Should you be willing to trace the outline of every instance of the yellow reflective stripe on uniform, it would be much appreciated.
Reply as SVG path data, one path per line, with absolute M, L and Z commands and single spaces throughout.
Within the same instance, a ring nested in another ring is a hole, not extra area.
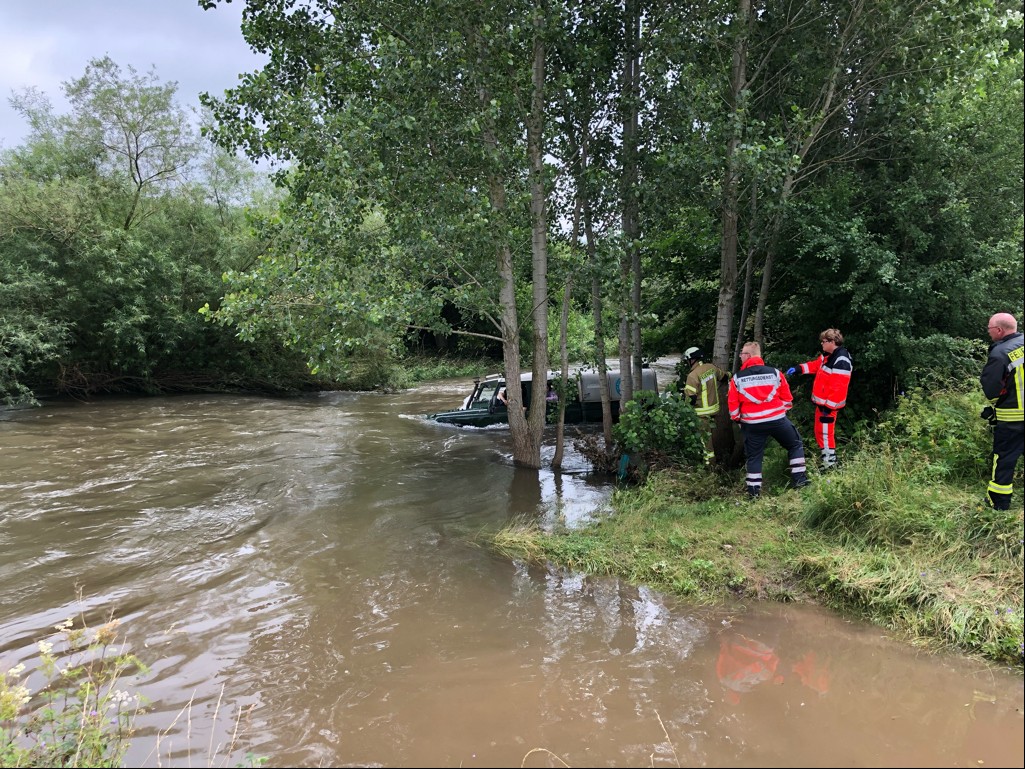
M 1013 389 L 1015 395 L 1016 407 L 1010 408 L 1004 408 L 997 406 L 995 410 L 997 420 L 1003 422 L 1020 422 L 1025 420 L 1025 368 L 1023 364 L 1025 356 L 1025 345 L 1010 351 L 1008 355 L 1010 362 L 1009 368 L 1012 379 L 1009 389 Z
M 700 416 L 708 416 L 716 414 L 719 410 L 718 395 L 716 390 L 717 370 L 713 365 L 701 364 L 708 367 L 698 378 L 698 387 L 688 384 L 685 388 L 685 393 L 691 396 L 697 397 L 700 391 L 700 405 L 696 404 L 695 409 L 696 414 Z
M 992 458 L 991 479 L 988 485 L 988 491 L 997 494 L 1013 494 L 1013 485 L 1004 485 L 997 483 L 995 479 L 997 470 L 997 466 L 999 455 L 994 453 Z

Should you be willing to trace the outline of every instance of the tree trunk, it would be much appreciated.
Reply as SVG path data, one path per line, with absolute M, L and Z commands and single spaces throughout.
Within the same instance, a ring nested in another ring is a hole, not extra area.
M 753 335 L 755 340 L 762 344 L 764 340 L 764 330 L 765 310 L 768 300 L 775 250 L 771 244 L 766 253 L 762 274 L 761 282 L 755 314 Z
M 544 147 L 545 71 L 546 52 L 543 38 L 544 14 L 540 6 L 535 9 L 534 25 L 531 110 L 527 122 L 527 140 L 530 169 L 530 203 L 532 240 L 532 378 L 533 382 L 526 434 L 526 442 L 529 449 L 529 460 L 514 458 L 516 462 L 534 468 L 541 468 L 541 446 L 546 419 L 546 385 L 549 369 L 548 330 L 548 307 L 547 198 L 545 186 Z
M 573 277 L 569 275 L 564 288 L 560 321 L 560 367 L 561 383 L 568 384 L 569 370 L 568 349 L 567 344 L 569 313 L 571 301 Z M 559 395 L 557 413 L 555 450 L 551 464 L 552 469 L 562 468 L 564 450 L 565 413 L 566 393 L 562 391 Z M 578 232 L 578 225 L 574 225 L 574 233 Z
M 585 197 L 584 204 L 584 222 L 585 244 L 592 273 L 591 287 L 592 313 L 594 324 L 595 345 L 599 379 L 599 385 L 602 408 L 602 420 L 605 451 L 610 451 L 613 443 L 612 431 L 611 396 L 609 386 L 607 372 L 601 284 L 601 273 L 594 236 L 592 217 L 589 198 Z
M 733 370 L 730 354 L 737 277 L 738 221 L 740 177 L 738 149 L 742 139 L 739 126 L 741 120 L 740 105 L 746 82 L 746 65 L 749 27 L 751 11 L 751 0 L 738 0 L 736 24 L 737 32 L 734 44 L 729 99 L 733 132 L 728 140 L 723 185 L 721 218 L 722 224 L 720 283 L 713 351 L 713 362 L 725 370 Z M 712 442 L 717 463 L 732 461 L 734 441 L 732 427 L 727 411 L 724 388 L 720 386 L 721 407 L 717 417 Z
M 540 455 L 528 433 L 520 382 L 521 358 L 519 340 L 519 326 L 516 304 L 516 279 L 506 225 L 507 203 L 504 179 L 492 173 L 489 177 L 489 201 L 497 232 L 496 253 L 496 268 L 499 279 L 499 321 L 503 350 L 503 367 L 506 381 L 508 402 L 507 407 L 514 463 L 529 466 L 532 459 L 540 466 Z M 498 147 L 493 129 L 486 125 L 482 132 L 484 140 L 493 150 Z M 487 98 L 483 92 L 481 98 Z
M 624 248 L 621 265 L 621 280 L 622 314 L 620 328 L 620 361 L 621 403 L 631 399 L 635 389 L 640 389 L 641 382 L 640 359 L 640 278 L 639 227 L 637 193 L 638 176 L 637 153 L 639 114 L 639 55 L 640 9 L 638 0 L 626 0 L 624 25 L 627 44 L 624 56 L 623 89 L 622 95 L 623 123 L 621 199 Z

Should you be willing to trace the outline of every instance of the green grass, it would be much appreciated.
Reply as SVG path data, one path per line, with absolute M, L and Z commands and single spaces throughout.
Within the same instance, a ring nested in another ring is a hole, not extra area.
M 403 359 L 403 368 L 412 384 L 444 378 L 481 376 L 499 371 L 502 366 L 502 362 L 483 357 L 448 357 L 426 356 L 411 356 Z
M 971 656 L 1021 667 L 1023 659 L 1023 483 L 1019 469 L 1011 512 L 993 511 L 985 501 L 986 477 L 971 469 L 988 456 L 990 435 L 978 425 L 977 399 L 970 393 L 940 393 L 942 419 L 929 398 L 909 399 L 895 420 L 882 419 L 879 430 L 864 432 L 857 446 L 843 447 L 843 467 L 824 476 L 812 471 L 812 486 L 799 492 L 785 490 L 785 456 L 773 450 L 766 455 L 766 490 L 757 502 L 745 499 L 741 472 L 670 469 L 653 472 L 642 486 L 618 489 L 612 497 L 608 514 L 583 530 L 546 530 L 522 521 L 490 536 L 493 545 L 506 555 L 536 562 L 550 561 L 581 572 L 619 577 L 702 603 L 721 603 L 737 597 L 816 602 L 885 627 L 924 647 L 954 649 Z

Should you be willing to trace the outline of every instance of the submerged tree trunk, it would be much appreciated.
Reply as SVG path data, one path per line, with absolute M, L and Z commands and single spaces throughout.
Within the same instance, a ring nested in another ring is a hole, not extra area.
M 573 279 L 571 274 L 567 278 L 563 293 L 562 306 L 560 320 L 560 374 L 562 383 L 568 383 L 569 370 L 568 349 L 567 344 L 569 313 L 571 301 Z M 565 390 L 559 394 L 557 413 L 555 450 L 551 464 L 551 468 L 561 468 L 564 452 L 565 412 L 566 394 Z M 578 228 L 574 226 L 574 233 Z
M 499 321 L 503 352 L 503 367 L 506 383 L 508 418 L 514 463 L 526 466 L 540 467 L 540 440 L 531 440 L 524 412 L 525 408 L 520 385 L 521 355 L 519 340 L 519 325 L 516 303 L 516 280 L 512 254 L 509 244 L 506 225 L 507 205 L 505 182 L 500 176 L 492 174 L 489 178 L 489 199 L 492 215 L 496 222 L 497 239 L 496 246 L 496 268 L 499 279 Z M 497 145 L 493 131 L 487 126 L 482 133 L 486 142 L 494 149 Z

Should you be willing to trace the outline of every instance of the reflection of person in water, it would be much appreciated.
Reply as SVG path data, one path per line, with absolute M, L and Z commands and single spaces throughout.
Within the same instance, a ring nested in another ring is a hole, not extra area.
M 720 653 L 715 667 L 719 680 L 726 689 L 726 700 L 733 704 L 739 703 L 741 694 L 751 691 L 755 686 L 767 682 L 778 684 L 783 683 L 784 677 L 780 669 L 780 659 L 773 649 L 761 642 L 741 635 L 730 638 L 722 638 L 720 648 Z M 803 685 L 821 694 L 827 693 L 829 686 L 829 670 L 817 663 L 815 652 L 808 653 L 791 668 Z
M 797 674 L 802 684 L 820 694 L 826 694 L 829 689 L 830 677 L 828 668 L 824 665 L 818 665 L 815 651 L 809 651 L 796 663 L 792 667 L 792 671 Z
M 740 701 L 740 694 L 748 692 L 757 685 L 771 680 L 777 683 L 782 682 L 782 676 L 776 676 L 779 659 L 773 650 L 761 642 L 739 635 L 732 639 L 722 638 L 719 657 L 716 664 L 716 671 L 720 681 L 727 689 L 726 699 L 734 705 Z

